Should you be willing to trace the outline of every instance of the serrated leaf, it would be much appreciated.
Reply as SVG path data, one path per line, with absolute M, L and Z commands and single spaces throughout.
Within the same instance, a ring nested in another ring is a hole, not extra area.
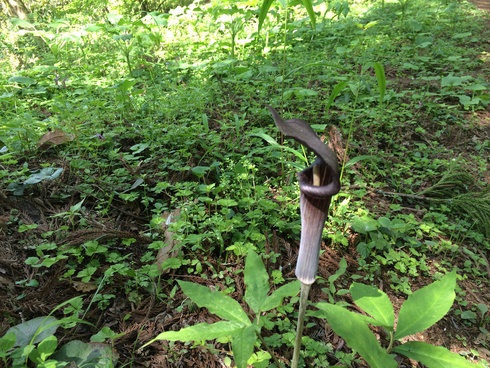
M 454 301 L 455 296 L 456 278 L 456 272 L 454 271 L 444 276 L 441 280 L 435 282 L 416 291 L 402 304 L 399 314 L 397 327 L 394 338 L 398 339 L 424 330 L 431 326 L 438 321 L 448 312 Z
M 313 314 L 316 316 L 326 318 L 333 331 L 344 339 L 349 347 L 355 350 L 364 358 L 371 368 L 395 368 L 398 366 L 394 358 L 387 353 L 381 346 L 374 335 L 361 317 L 361 316 L 346 309 L 336 305 L 325 303 L 317 303 L 316 307 L 321 309 Z
M 239 332 L 233 335 L 232 344 L 232 349 L 236 366 L 239 368 L 247 368 L 247 362 L 252 355 L 254 350 L 254 345 L 257 339 L 254 325 L 250 325 L 241 329 Z
M 158 340 L 179 341 L 203 341 L 212 340 L 217 338 L 233 336 L 243 330 L 245 326 L 240 323 L 232 321 L 220 321 L 212 324 L 202 323 L 192 326 L 186 327 L 178 331 L 167 331 L 159 334 L 155 338 L 143 345 L 143 347 L 149 345 Z
M 429 368 L 445 368 L 449 367 L 454 368 L 474 368 L 481 367 L 481 365 L 477 365 L 470 362 L 461 356 L 448 350 L 444 347 L 431 345 L 424 342 L 416 341 L 412 341 L 398 346 L 393 349 L 394 352 L 404 355 L 423 364 Z
M 394 323 L 394 310 L 390 300 L 387 294 L 378 289 L 371 286 L 358 283 L 352 283 L 350 290 L 354 303 L 379 322 L 380 322 L 382 326 L 392 330 Z
M 226 320 L 238 322 L 242 324 L 242 327 L 250 325 L 251 323 L 247 315 L 238 302 L 230 297 L 219 292 L 213 292 L 208 288 L 201 285 L 190 282 L 182 281 L 177 281 L 184 293 L 200 307 L 207 308 L 211 314 L 212 313 Z
M 261 312 L 265 312 L 278 307 L 282 304 L 284 298 L 289 297 L 295 296 L 299 293 L 301 285 L 298 279 L 282 286 L 276 290 L 269 296 L 265 300 L 260 309 Z
M 244 276 L 244 280 L 246 288 L 244 299 L 250 307 L 256 314 L 260 311 L 270 289 L 268 281 L 269 277 L 262 260 L 253 250 L 249 250 L 245 263 Z

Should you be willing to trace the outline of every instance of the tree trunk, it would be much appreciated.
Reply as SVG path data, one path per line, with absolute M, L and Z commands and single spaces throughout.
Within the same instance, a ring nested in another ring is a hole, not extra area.
M 3 8 L 5 8 L 5 11 L 9 16 L 14 17 L 21 19 L 26 19 L 28 14 L 29 14 L 29 11 L 23 1 L 24 0 L 0 0 L 0 2 Z

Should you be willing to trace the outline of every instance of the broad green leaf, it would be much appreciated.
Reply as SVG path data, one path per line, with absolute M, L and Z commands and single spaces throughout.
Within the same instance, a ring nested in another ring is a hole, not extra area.
M 386 78 L 384 69 L 383 65 L 378 62 L 374 62 L 373 65 L 378 84 L 378 90 L 380 94 L 379 102 L 380 104 L 383 102 L 386 90 Z
M 477 365 L 468 361 L 460 355 L 453 353 L 445 348 L 440 346 L 435 346 L 419 341 L 412 341 L 398 346 L 393 349 L 394 352 L 404 355 L 423 364 L 429 368 L 474 368 L 481 367 L 481 365 Z
M 237 206 L 238 204 L 238 202 L 232 199 L 228 199 L 224 198 L 223 199 L 219 199 L 217 202 L 217 204 L 222 206 L 229 207 Z
M 71 362 L 76 363 L 75 366 L 80 367 L 92 368 L 105 367 L 115 367 L 118 358 L 117 353 L 114 352 L 110 345 L 101 343 L 86 343 L 79 340 L 73 340 L 62 346 L 60 350 L 53 354 L 52 358 L 62 362 Z
M 16 83 L 28 85 L 32 85 L 38 83 L 33 78 L 21 76 L 14 76 L 8 79 L 9 84 L 10 83 Z
M 53 354 L 57 347 L 58 343 L 56 336 L 52 335 L 51 335 L 39 343 L 38 347 L 38 351 L 39 351 L 43 360 L 47 360 L 45 359 L 52 354 Z
M 32 185 L 40 182 L 44 180 L 53 180 L 59 177 L 63 171 L 63 168 L 56 168 L 48 167 L 50 168 L 45 168 L 41 169 L 39 173 L 32 174 L 29 178 L 25 180 L 23 184 L 28 185 Z
M 315 311 L 314 315 L 321 318 L 326 318 L 333 331 L 344 339 L 349 347 L 355 350 L 364 358 L 371 368 L 396 368 L 397 364 L 393 357 L 388 354 L 381 346 L 374 335 L 364 321 L 358 314 L 351 312 L 346 309 L 336 305 L 325 303 L 319 303 L 315 306 L 321 310 L 316 312 Z
M 361 234 L 367 234 L 372 231 L 374 231 L 378 229 L 379 225 L 378 221 L 377 221 L 369 216 L 365 215 L 361 216 L 363 217 L 355 217 L 352 221 L 352 228 L 357 232 Z
M 431 326 L 438 321 L 448 312 L 454 301 L 455 296 L 456 278 L 456 272 L 454 271 L 444 276 L 441 280 L 433 283 L 414 292 L 403 304 L 400 310 L 397 327 L 395 334 L 395 339 L 399 339 L 405 336 L 413 334 L 422 331 Z
M 268 281 L 269 278 L 262 259 L 253 250 L 249 250 L 245 263 L 244 276 L 244 281 L 246 286 L 246 290 L 244 298 L 247 303 L 256 314 L 260 311 L 270 289 Z
M 24 28 L 31 29 L 35 29 L 35 24 L 32 24 L 25 20 L 24 20 L 17 18 L 11 18 L 10 21 L 13 25 Z
M 241 333 L 245 326 L 243 324 L 231 321 L 220 321 L 212 324 L 202 323 L 192 326 L 186 327 L 178 331 L 167 331 L 159 334 L 153 339 L 145 344 L 143 347 L 159 340 L 178 341 L 204 341 L 224 337 L 233 336 L 238 333 Z
M 9 332 L 0 338 L 0 356 L 1 358 L 2 354 L 8 351 L 15 346 L 16 341 L 16 337 L 15 333 L 11 332 Z
M 247 368 L 247 362 L 252 355 L 254 350 L 254 345 L 257 339 L 254 325 L 250 325 L 241 329 L 239 332 L 233 335 L 232 344 L 232 349 L 234 356 L 235 363 L 238 368 Z
M 37 343 L 43 340 L 47 337 L 55 333 L 60 323 L 58 319 L 52 316 L 42 316 L 30 320 L 12 327 L 7 332 L 7 334 L 14 333 L 16 337 L 16 342 L 15 346 L 24 347 L 31 343 Z
M 48 357 L 54 353 L 57 347 L 58 343 L 57 336 L 51 335 L 39 343 L 38 348 L 33 350 L 29 355 L 29 357 L 33 362 L 40 363 L 46 361 Z
M 206 308 L 212 313 L 226 320 L 238 322 L 242 324 L 242 327 L 250 325 L 251 323 L 247 315 L 238 302 L 230 297 L 219 292 L 213 292 L 208 288 L 201 285 L 190 282 L 182 281 L 179 280 L 178 282 L 183 292 L 199 306 Z
M 472 79 L 471 78 L 470 76 L 465 76 L 461 77 L 455 76 L 451 74 L 441 79 L 441 87 L 450 87 L 459 86 L 466 82 L 467 82 Z
M 191 169 L 191 170 L 196 176 L 200 178 L 202 177 L 209 171 L 210 167 L 206 166 L 196 166 Z
M 262 4 L 259 10 L 258 30 L 258 32 L 259 34 L 263 24 L 263 23 L 272 4 L 274 0 L 263 0 Z
M 278 307 L 282 304 L 282 302 L 285 297 L 289 297 L 296 296 L 300 290 L 301 284 L 298 279 L 291 282 L 282 286 L 276 290 L 269 296 L 265 300 L 260 309 L 261 313 Z
M 353 283 L 350 288 L 350 290 L 354 303 L 379 322 L 385 327 L 392 330 L 394 323 L 394 312 L 393 307 L 387 294 L 376 288 L 366 285 L 358 283 Z

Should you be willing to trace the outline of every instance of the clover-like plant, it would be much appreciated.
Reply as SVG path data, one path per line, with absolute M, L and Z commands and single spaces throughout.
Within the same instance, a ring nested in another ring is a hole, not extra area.
M 309 291 L 316 277 L 323 230 L 332 196 L 338 193 L 340 189 L 340 179 L 337 159 L 335 153 L 323 143 L 307 122 L 299 119 L 284 120 L 273 108 L 268 107 L 278 128 L 283 134 L 296 140 L 315 153 L 317 157 L 311 166 L 302 171 L 298 175 L 300 190 L 301 234 L 299 253 L 295 273 L 301 284 L 301 295 L 296 337 L 292 364 L 293 368 L 298 366 L 304 318 Z

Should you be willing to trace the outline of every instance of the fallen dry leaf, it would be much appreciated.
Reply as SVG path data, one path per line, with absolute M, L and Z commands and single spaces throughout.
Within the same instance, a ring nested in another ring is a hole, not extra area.
M 66 143 L 74 139 L 72 136 L 60 130 L 55 130 L 49 132 L 45 134 L 39 139 L 38 144 L 38 148 L 42 150 L 46 150 L 51 147 Z

